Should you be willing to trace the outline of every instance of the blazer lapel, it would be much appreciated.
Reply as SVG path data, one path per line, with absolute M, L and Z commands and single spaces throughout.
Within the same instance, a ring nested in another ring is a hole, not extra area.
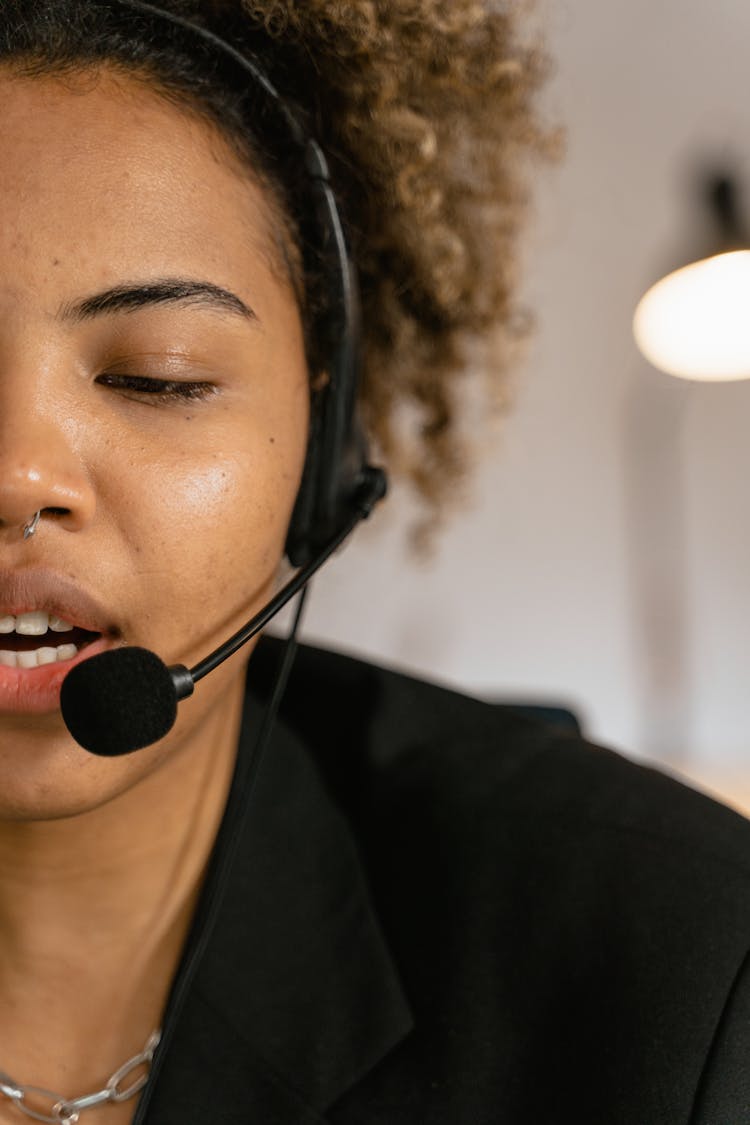
M 164 1056 L 157 1059 L 135 1121 L 153 1125 L 181 1125 L 201 1121 L 274 1125 L 310 1125 L 324 1120 L 325 1111 L 408 1033 L 413 1021 L 369 896 L 351 832 L 326 790 L 308 750 L 279 720 L 244 818 L 240 840 L 215 925 L 193 981 L 166 1039 Z M 248 697 L 238 755 L 249 755 L 262 709 L 252 697 Z
M 157 1080 L 144 1091 L 137 1119 L 153 1125 L 247 1125 L 318 1125 L 325 1120 L 278 1077 L 266 1061 L 256 1057 L 245 1036 L 227 1020 L 226 1016 L 206 1002 L 199 993 L 193 991 L 184 1009 Z

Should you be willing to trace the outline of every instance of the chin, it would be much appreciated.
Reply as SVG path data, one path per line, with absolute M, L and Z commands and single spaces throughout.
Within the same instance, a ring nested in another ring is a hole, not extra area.
M 124 795 L 138 783 L 147 771 L 141 757 L 138 772 L 134 768 L 135 762 L 128 758 L 114 759 L 97 758 L 76 745 L 66 732 L 55 739 L 25 738 L 0 733 L 0 822 L 32 822 L 68 819 L 92 813 Z

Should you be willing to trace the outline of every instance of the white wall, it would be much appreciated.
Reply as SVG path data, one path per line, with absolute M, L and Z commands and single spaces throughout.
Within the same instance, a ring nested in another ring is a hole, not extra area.
M 488 696 L 558 700 L 578 708 L 590 736 L 634 753 L 694 765 L 738 758 L 747 747 L 750 520 L 748 511 L 750 384 L 690 386 L 654 372 L 636 352 L 629 324 L 637 298 L 663 265 L 687 249 L 698 219 L 685 177 L 695 158 L 733 154 L 747 173 L 750 210 L 750 3 L 740 0 L 543 0 L 538 12 L 559 70 L 545 96 L 549 118 L 568 124 L 568 155 L 561 168 L 539 174 L 537 218 L 529 238 L 527 297 L 541 321 L 514 411 L 476 481 L 476 505 L 454 521 L 429 567 L 415 565 L 404 545 L 409 503 L 398 495 L 317 580 L 306 626 L 306 638 L 389 662 Z

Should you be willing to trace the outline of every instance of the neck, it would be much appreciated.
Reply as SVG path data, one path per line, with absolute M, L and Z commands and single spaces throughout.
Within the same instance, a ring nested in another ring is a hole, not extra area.
M 240 682 L 232 697 L 212 712 L 194 739 L 133 787 L 99 808 L 66 819 L 28 822 L 0 821 L 0 1010 L 13 1015 L 14 1044 L 41 1044 L 38 1076 L 13 1072 L 13 1060 L 4 1046 L 0 1067 L 22 1080 L 50 1085 L 56 1065 L 50 1057 L 50 1029 L 66 1028 L 66 1060 L 61 1053 L 57 1070 L 69 1071 L 69 1059 L 82 1056 L 90 1061 L 91 1079 L 81 1072 L 80 1081 L 100 1081 L 130 1053 L 141 1049 L 149 1033 L 160 1023 L 169 989 L 185 940 L 230 787 L 244 696 Z M 20 1052 L 19 1065 L 28 1058 Z

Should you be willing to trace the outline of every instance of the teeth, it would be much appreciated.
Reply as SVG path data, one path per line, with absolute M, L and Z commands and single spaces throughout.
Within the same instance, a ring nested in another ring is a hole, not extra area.
M 31 611 L 15 617 L 11 615 L 0 616 L 0 634 L 6 634 L 16 632 L 23 635 L 42 636 L 49 630 L 60 633 L 73 631 L 74 625 L 54 615 L 50 615 L 43 611 Z
M 16 632 L 22 635 L 37 636 L 43 635 L 47 632 L 49 624 L 49 616 L 47 612 L 43 611 L 32 611 L 17 616 L 15 620 L 15 628 Z
M 50 615 L 49 620 L 49 629 L 55 632 L 64 632 L 71 631 L 74 627 L 72 624 L 58 617 Z
M 77 645 L 68 644 L 55 647 L 41 647 L 34 650 L 24 651 L 0 650 L 0 666 L 29 669 L 48 664 L 72 659 L 78 652 Z

